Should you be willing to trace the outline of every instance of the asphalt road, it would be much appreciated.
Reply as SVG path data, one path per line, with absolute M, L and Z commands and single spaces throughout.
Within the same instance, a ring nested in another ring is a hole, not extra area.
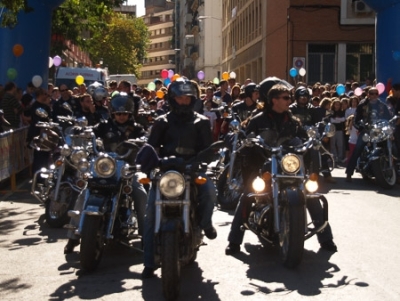
M 381 190 L 373 182 L 364 182 L 357 174 L 352 183 L 344 182 L 344 169 L 338 169 L 333 172 L 339 183 L 321 185 L 321 191 L 326 193 L 330 207 L 330 221 L 339 252 L 334 254 L 321 250 L 315 236 L 306 241 L 303 261 L 299 267 L 293 270 L 285 269 L 280 262 L 277 248 L 263 248 L 253 233 L 246 232 L 242 252 L 234 257 L 224 254 L 233 213 L 215 210 L 213 219 L 218 232 L 218 238 L 200 249 L 196 262 L 182 270 L 181 293 L 180 300 L 283 300 L 394 300 L 400 300 L 400 196 L 399 185 L 388 191 Z M 0 300 L 162 300 L 160 269 L 156 272 L 158 277 L 142 281 L 140 275 L 143 268 L 141 252 L 121 246 L 114 246 L 107 248 L 100 265 L 94 273 L 86 274 L 81 272 L 78 252 L 65 256 L 62 251 L 66 241 L 66 229 L 50 229 L 43 220 L 44 208 L 29 195 L 27 181 L 16 193 L 0 195 Z

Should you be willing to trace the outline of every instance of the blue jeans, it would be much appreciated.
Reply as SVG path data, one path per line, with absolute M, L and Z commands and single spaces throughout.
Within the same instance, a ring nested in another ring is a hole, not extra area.
M 155 208 L 155 195 L 156 193 L 154 185 L 149 192 L 149 196 L 146 208 L 146 211 L 144 223 L 144 235 L 143 239 L 144 249 L 144 267 L 155 268 L 154 254 Z M 203 177 L 207 178 L 207 182 L 203 185 L 198 185 L 198 201 L 197 212 L 199 219 L 199 225 L 201 229 L 206 229 L 212 226 L 212 216 L 216 199 L 216 191 L 212 181 L 206 176 L 202 174 Z
M 358 136 L 355 148 L 349 160 L 345 173 L 348 175 L 352 176 L 357 165 L 357 161 L 363 151 L 364 148 L 366 144 L 362 139 L 364 132 L 360 132 Z

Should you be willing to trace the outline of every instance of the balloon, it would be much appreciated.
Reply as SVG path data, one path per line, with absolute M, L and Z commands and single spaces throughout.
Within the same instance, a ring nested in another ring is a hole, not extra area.
M 168 69 L 168 78 L 171 79 L 173 77 L 174 73 L 174 71 L 170 69 L 169 71 Z
M 385 85 L 382 83 L 377 83 L 376 86 L 377 89 L 379 94 L 382 94 L 385 90 Z
M 168 70 L 164 69 L 161 71 L 161 77 L 164 79 L 168 78 Z
M 180 75 L 178 74 L 174 74 L 171 79 L 172 82 L 176 80 L 176 79 L 180 77 Z
M 61 65 L 62 61 L 61 57 L 59 57 L 58 55 L 53 58 L 53 63 L 55 67 L 56 65 L 56 67 Z
M 361 96 L 363 91 L 362 88 L 359 87 L 354 90 L 354 94 L 357 96 Z
M 39 88 L 37 87 L 40 87 L 43 81 L 41 76 L 40 75 L 36 75 L 35 76 L 34 75 L 32 79 L 32 83 L 35 87 Z
M 289 72 L 290 76 L 294 78 L 295 77 L 296 77 L 298 73 L 296 68 L 291 68 Z
M 229 75 L 228 72 L 223 72 L 222 77 L 223 80 L 228 80 L 229 79 Z
M 162 90 L 158 90 L 156 93 L 156 96 L 161 99 L 164 97 L 164 92 Z
M 344 94 L 345 92 L 345 86 L 343 84 L 339 84 L 338 86 L 337 84 L 336 91 L 339 96 Z
M 232 71 L 233 72 L 230 72 L 229 76 L 231 79 L 235 79 L 236 77 L 236 73 Z
M 50 69 L 53 65 L 53 58 L 49 57 L 49 64 L 48 65 Z
M 7 76 L 9 80 L 14 80 L 17 76 L 18 75 L 16 69 L 12 68 L 9 68 L 7 71 Z
M 80 85 L 84 83 L 84 77 L 81 75 L 77 75 L 79 76 L 76 76 L 75 80 L 78 85 Z
M 306 71 L 303 67 L 299 69 L 299 75 L 301 76 L 305 76 L 306 72 Z
M 202 71 L 198 71 L 197 76 L 198 79 L 200 80 L 204 80 L 205 76 L 204 72 Z
M 156 87 L 154 82 L 150 82 L 147 87 L 150 91 L 154 91 Z
M 164 80 L 164 85 L 167 86 L 171 83 L 171 82 L 170 78 L 168 78 Z
M 213 83 L 217 85 L 221 82 L 219 80 L 216 76 L 213 80 Z
M 21 56 L 23 54 L 24 50 L 23 46 L 20 44 L 15 44 L 13 47 L 13 54 L 17 57 Z

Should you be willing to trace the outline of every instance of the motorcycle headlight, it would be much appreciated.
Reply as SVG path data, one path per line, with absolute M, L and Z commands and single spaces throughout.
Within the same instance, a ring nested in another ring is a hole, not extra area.
M 300 168 L 300 159 L 297 155 L 293 154 L 288 154 L 284 156 L 281 161 L 281 166 L 284 172 L 291 174 L 294 174 L 298 172 Z
M 82 149 L 75 149 L 74 151 L 73 149 L 71 156 L 71 160 L 74 165 L 77 165 L 80 161 L 82 159 L 87 157 L 87 153 Z
M 160 192 L 168 198 L 172 198 L 180 196 L 184 191 L 185 189 L 185 180 L 183 176 L 179 173 L 175 171 L 169 171 L 162 175 L 159 182 L 159 186 Z
M 97 158 L 94 165 L 95 171 L 96 172 L 98 176 L 107 178 L 113 176 L 116 170 L 116 163 L 114 159 L 107 155 L 101 155 L 101 156 Z
M 318 134 L 316 127 L 310 127 L 307 129 L 307 133 L 308 137 L 312 138 L 316 138 L 317 136 L 317 132 Z
M 80 160 L 77 167 L 80 172 L 84 173 L 88 171 L 89 167 L 89 163 L 86 158 L 82 158 L 84 159 Z
M 364 133 L 362 137 L 363 142 L 369 142 L 370 140 L 370 136 L 366 133 Z
M 64 144 L 60 152 L 62 156 L 65 156 L 66 157 L 70 155 L 72 151 L 71 150 L 69 146 L 67 145 L 69 144 Z
M 240 122 L 235 119 L 231 121 L 229 125 L 229 127 L 232 131 L 236 131 L 239 130 Z
M 318 189 L 318 183 L 319 182 L 308 179 L 305 184 L 305 187 L 308 192 L 313 193 L 317 191 Z
M 264 180 L 262 178 L 258 177 L 254 179 L 252 183 L 252 188 L 253 188 L 255 192 L 260 192 L 264 191 L 266 185 Z

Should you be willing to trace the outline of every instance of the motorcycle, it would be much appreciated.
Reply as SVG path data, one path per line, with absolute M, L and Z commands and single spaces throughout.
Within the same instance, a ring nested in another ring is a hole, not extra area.
M 214 156 L 214 150 L 218 149 L 224 142 L 220 141 L 214 143 L 208 148 L 197 155 L 196 158 L 188 162 L 184 162 L 175 158 L 168 158 L 162 159 L 160 166 L 152 170 L 150 174 L 150 178 L 156 190 L 155 217 L 155 230 L 156 262 L 161 262 L 162 284 L 164 297 L 168 300 L 173 300 L 178 297 L 180 289 L 180 270 L 182 266 L 189 264 L 195 261 L 199 248 L 203 243 L 203 236 L 202 231 L 198 224 L 197 205 L 198 207 L 198 185 L 204 185 L 207 179 L 201 175 L 207 171 L 207 162 L 210 155 Z
M 392 150 L 393 150 L 393 136 L 396 120 L 400 117 L 396 116 L 389 120 L 382 120 L 384 119 L 375 120 L 369 125 L 361 125 L 366 129 L 362 137 L 363 140 L 366 144 L 357 162 L 356 170 L 361 173 L 363 179 L 368 179 L 375 178 L 376 182 L 384 189 L 392 189 L 396 183 L 397 178 L 396 165 L 394 161 Z
M 280 142 L 277 147 L 271 146 L 259 136 L 255 138 L 246 138 L 239 150 L 250 147 L 257 148 L 264 159 L 264 163 L 260 170 L 260 174 L 253 180 L 252 185 L 253 192 L 246 195 L 253 200 L 244 210 L 245 217 L 243 227 L 255 233 L 263 244 L 279 245 L 282 262 L 286 267 L 293 268 L 300 264 L 303 255 L 304 241 L 325 228 L 328 223 L 328 201 L 322 194 L 317 193 L 318 185 L 318 174 L 308 172 L 304 163 L 304 157 L 311 149 L 318 150 L 322 147 L 321 141 L 317 138 L 317 131 L 311 130 L 307 132 L 310 138 L 305 142 L 296 146 L 287 145 Z M 322 221 L 318 227 L 312 226 L 307 222 L 307 202 L 321 202 L 323 210 Z M 323 135 L 331 135 L 334 133 L 328 124 Z
M 138 222 L 137 213 L 133 205 L 134 201 L 131 196 L 133 190 L 132 186 L 135 176 L 145 179 L 145 175 L 140 173 L 140 166 L 129 164 L 135 156 L 134 151 L 139 149 L 139 145 L 145 141 L 137 140 L 128 140 L 120 144 L 126 152 L 120 155 L 116 152 L 99 152 L 96 147 L 93 148 L 94 154 L 91 159 L 82 158 L 78 164 L 78 169 L 81 173 L 81 177 L 80 181 L 84 183 L 81 197 L 83 197 L 83 210 L 70 210 L 68 216 L 79 219 L 79 224 L 75 230 L 75 234 L 81 239 L 80 250 L 80 262 L 83 269 L 87 271 L 91 271 L 97 268 L 100 262 L 105 246 L 114 241 L 129 246 L 130 240 L 140 237 L 135 232 L 138 228 Z M 95 137 L 93 136 L 93 145 L 96 145 Z

